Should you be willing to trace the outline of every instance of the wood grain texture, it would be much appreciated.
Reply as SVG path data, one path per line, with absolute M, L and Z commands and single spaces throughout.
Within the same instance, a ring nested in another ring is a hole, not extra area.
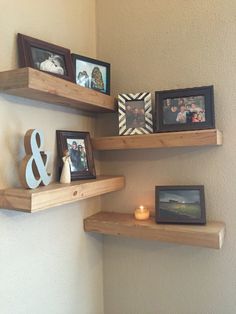
M 115 110 L 115 102 L 113 97 L 96 91 L 94 90 L 82 87 L 76 84 L 51 75 L 35 69 L 28 67 L 9 71 L 0 72 L 0 91 L 8 94 L 36 100 L 40 101 L 64 106 L 93 112 L 111 112 Z
M 157 148 L 180 147 L 190 147 L 201 146 L 218 145 L 222 145 L 222 134 L 219 130 L 215 129 L 208 129 L 210 130 L 187 131 L 175 132 L 161 133 L 157 133 L 146 135 L 120 136 L 107 137 L 95 138 L 92 139 L 92 145 L 94 150 L 114 150 L 137 149 Z
M 115 191 L 121 190 L 125 184 L 125 180 L 123 176 L 98 176 L 97 179 L 74 181 L 72 183 L 68 184 L 53 183 L 44 187 L 40 187 L 34 190 L 30 190 L 19 188 L 12 188 L 0 191 L 0 202 L 1 208 L 30 212 L 30 213 L 61 205 L 70 203 L 92 197 Z
M 222 222 L 208 222 L 207 225 L 185 225 L 163 224 L 156 224 L 153 217 L 145 221 L 137 221 L 132 214 L 128 214 L 107 212 L 100 212 L 84 220 L 84 228 L 86 232 L 93 232 L 108 235 L 122 236 L 150 240 L 156 240 L 166 242 L 188 245 L 219 249 L 222 247 L 224 239 L 225 229 L 225 224 Z

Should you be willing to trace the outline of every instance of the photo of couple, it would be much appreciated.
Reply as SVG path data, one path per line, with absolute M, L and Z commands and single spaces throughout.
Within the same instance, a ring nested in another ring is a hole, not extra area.
M 177 98 L 168 98 L 164 100 L 163 105 L 163 121 L 165 125 L 172 124 L 188 124 L 206 122 L 205 115 L 205 100 L 204 96 L 191 96 L 193 97 Z
M 71 172 L 84 171 L 88 171 L 88 167 L 86 153 L 84 140 L 78 139 L 67 139 L 67 144 L 70 157 L 71 161 Z

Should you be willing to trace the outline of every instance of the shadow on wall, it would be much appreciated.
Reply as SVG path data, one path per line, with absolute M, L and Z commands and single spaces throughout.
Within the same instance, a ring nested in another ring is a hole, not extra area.
M 133 161 L 137 162 L 144 161 L 154 161 L 163 160 L 169 159 L 170 160 L 177 157 L 180 158 L 187 155 L 190 160 L 192 156 L 196 156 L 196 154 L 200 155 L 204 154 L 204 157 L 208 153 L 213 154 L 220 150 L 220 147 L 211 147 L 204 147 L 186 148 L 187 147 L 175 148 L 146 149 L 128 150 L 119 150 L 99 152 L 99 157 L 102 162 L 117 162 L 115 161 L 124 162 L 129 162 Z

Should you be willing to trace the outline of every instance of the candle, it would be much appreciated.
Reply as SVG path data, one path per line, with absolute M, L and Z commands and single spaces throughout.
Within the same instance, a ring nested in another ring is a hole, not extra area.
M 134 214 L 136 219 L 139 220 L 144 220 L 148 219 L 150 215 L 150 211 L 147 208 L 142 205 L 140 206 L 138 207 L 140 208 L 136 208 Z

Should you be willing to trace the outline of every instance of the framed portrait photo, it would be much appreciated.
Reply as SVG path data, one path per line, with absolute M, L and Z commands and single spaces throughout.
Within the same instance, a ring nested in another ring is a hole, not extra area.
M 73 81 L 74 79 L 73 73 L 73 69 L 71 57 L 70 50 L 47 42 L 37 39 L 18 33 L 17 37 L 20 67 L 31 67 L 48 73 L 66 80 Z
M 155 128 L 156 132 L 181 131 L 207 129 L 215 127 L 214 106 L 214 101 L 213 86 L 207 86 L 205 87 L 199 87 L 165 91 L 157 91 L 155 94 L 155 100 L 156 122 Z
M 58 157 L 59 171 L 59 175 L 61 174 L 63 163 L 61 158 L 68 153 L 70 157 L 71 180 L 90 179 L 96 178 L 96 174 L 95 169 L 92 149 L 90 140 L 90 136 L 89 132 L 66 131 L 60 130 L 56 130 L 57 139 Z
M 76 54 L 72 54 L 72 58 L 74 70 L 74 77 L 76 84 L 88 88 L 110 95 L 110 64 L 105 62 L 94 59 Z
M 127 94 L 119 94 L 118 97 L 119 126 L 119 135 L 127 135 L 146 134 L 153 133 L 152 105 L 151 100 L 151 93 L 147 92 L 140 93 L 134 94 L 131 93 Z
M 204 190 L 204 186 L 192 185 L 194 186 L 156 186 L 155 190 L 156 216 L 156 223 L 164 223 L 187 224 L 206 224 L 205 205 Z

